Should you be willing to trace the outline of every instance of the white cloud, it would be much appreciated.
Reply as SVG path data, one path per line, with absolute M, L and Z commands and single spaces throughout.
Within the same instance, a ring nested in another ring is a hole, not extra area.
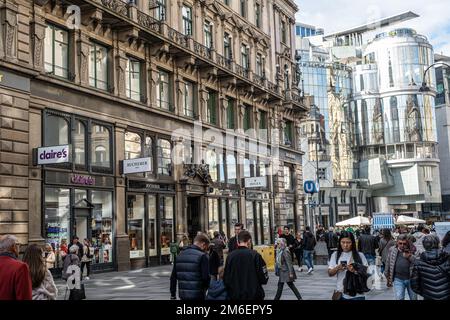
M 450 55 L 450 21 L 447 14 L 450 4 L 450 0 L 393 0 L 387 1 L 377 0 L 336 0 L 332 1 L 328 0 L 295 0 L 299 7 L 299 11 L 297 14 L 297 21 L 298 21 L 324 28 L 326 34 L 347 29 L 348 28 L 368 23 L 378 19 L 409 11 L 417 13 L 421 17 L 404 22 L 392 27 L 410 27 L 416 30 L 420 34 L 425 35 L 430 41 L 434 47 L 436 52 Z

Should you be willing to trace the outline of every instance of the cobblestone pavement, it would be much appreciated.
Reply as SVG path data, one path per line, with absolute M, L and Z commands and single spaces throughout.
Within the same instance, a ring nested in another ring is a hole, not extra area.
M 96 274 L 91 275 L 90 280 L 85 280 L 85 286 L 87 299 L 92 300 L 167 300 L 171 297 L 169 293 L 171 266 L 160 266 L 123 272 L 112 272 Z M 297 279 L 295 283 L 304 300 L 330 300 L 335 285 L 336 277 L 330 278 L 327 274 L 327 266 L 316 266 L 312 275 L 309 275 L 304 272 L 297 272 Z M 392 288 L 387 288 L 385 280 L 380 282 L 376 282 L 374 287 L 366 296 L 368 300 L 393 300 L 394 296 Z M 264 288 L 266 293 L 266 299 L 273 299 L 276 293 L 278 276 L 277 278 L 271 271 L 269 282 Z M 281 300 L 296 300 L 293 292 L 286 286 L 285 286 Z M 59 290 L 58 299 L 64 299 L 65 289 L 64 283 L 60 280 L 55 280 Z

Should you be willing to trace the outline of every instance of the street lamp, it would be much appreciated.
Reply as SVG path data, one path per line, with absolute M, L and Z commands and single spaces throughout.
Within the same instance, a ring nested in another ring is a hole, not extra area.
M 425 78 L 426 80 L 426 75 L 429 70 L 436 65 L 444 65 L 449 68 L 450 68 L 450 65 L 444 62 L 436 62 L 428 67 L 424 72 L 423 76 L 423 80 L 421 88 L 418 90 L 421 92 L 429 92 L 430 90 L 429 86 L 428 88 Z

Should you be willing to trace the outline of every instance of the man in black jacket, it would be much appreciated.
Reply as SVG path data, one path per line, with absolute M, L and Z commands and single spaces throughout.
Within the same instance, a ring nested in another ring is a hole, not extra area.
M 333 252 L 337 251 L 338 243 L 338 237 L 336 233 L 334 231 L 333 227 L 330 227 L 328 232 L 324 234 L 328 252 L 328 259 L 330 259 Z
M 243 225 L 240 223 L 236 223 L 234 227 L 235 236 L 229 239 L 228 246 L 228 254 L 230 254 L 233 250 L 237 249 L 239 245 L 238 242 L 237 238 L 239 233 L 243 230 Z
M 292 256 L 293 258 L 294 256 L 293 254 L 294 252 L 295 239 L 294 236 L 290 233 L 290 229 L 289 226 L 285 226 L 284 229 L 284 234 L 281 235 L 280 238 L 284 238 L 286 241 L 287 246 Z
M 367 226 L 359 238 L 358 245 L 358 251 L 364 254 L 366 258 L 369 265 L 375 265 L 376 254 L 375 251 L 378 247 L 378 243 L 375 236 L 371 235 L 370 232 L 370 227 Z
M 265 292 L 261 285 L 267 284 L 269 278 L 265 262 L 260 254 L 255 251 L 250 249 L 251 243 L 251 234 L 247 231 L 241 231 L 238 236 L 239 245 L 238 249 L 233 251 L 227 258 L 224 273 L 224 283 L 228 294 L 231 300 L 263 300 L 265 296 Z
M 314 236 L 311 232 L 309 226 L 306 226 L 303 238 L 304 242 L 304 251 L 303 249 L 305 264 L 307 265 L 308 269 L 308 274 L 312 274 L 314 270 L 313 259 L 314 249 L 316 244 L 316 240 Z
M 444 251 L 439 250 L 439 238 L 433 235 L 428 235 L 423 238 L 423 244 L 425 251 L 420 255 L 420 259 L 416 259 L 412 268 L 411 287 L 416 294 L 423 296 L 424 300 L 450 300 L 450 256 Z
M 171 299 L 176 299 L 176 285 L 178 280 L 179 296 L 181 300 L 204 300 L 210 279 L 209 270 L 209 262 L 207 253 L 210 242 L 208 237 L 204 234 L 198 234 L 194 240 L 194 244 L 181 251 L 174 262 L 170 283 Z

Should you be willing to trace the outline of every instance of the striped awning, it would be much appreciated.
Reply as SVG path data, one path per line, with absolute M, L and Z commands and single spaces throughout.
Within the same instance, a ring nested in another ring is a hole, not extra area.
M 395 227 L 395 223 L 393 215 L 389 214 L 374 214 L 373 217 L 372 224 L 372 228 L 375 229 L 386 229 L 384 228 L 390 229 Z

